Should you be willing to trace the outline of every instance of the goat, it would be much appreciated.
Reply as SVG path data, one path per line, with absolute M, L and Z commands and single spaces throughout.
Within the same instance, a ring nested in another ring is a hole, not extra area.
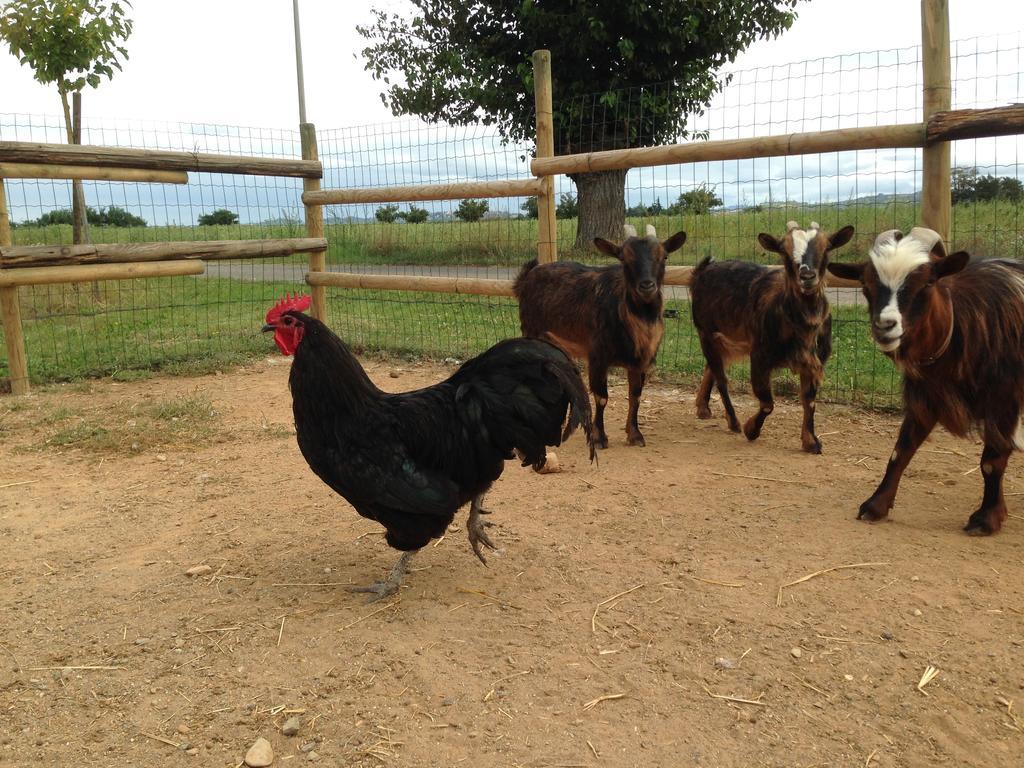
M 523 336 L 552 338 L 572 356 L 587 359 L 590 389 L 595 399 L 594 438 L 598 447 L 607 448 L 608 440 L 604 427 L 604 410 L 608 400 L 607 373 L 610 366 L 621 366 L 627 369 L 629 392 L 629 410 L 625 428 L 629 445 L 646 445 L 637 420 L 640 397 L 649 371 L 654 362 L 664 331 L 662 290 L 667 255 L 679 249 L 685 242 L 686 232 L 678 232 L 662 242 L 658 240 L 653 226 L 647 225 L 646 237 L 638 237 L 634 227 L 625 225 L 627 238 L 621 246 L 597 237 L 593 243 L 601 252 L 619 259 L 620 264 L 601 267 L 588 266 L 575 262 L 561 262 L 539 265 L 535 259 L 525 264 L 514 283 Z
M 710 399 L 712 384 L 717 385 L 730 429 L 737 432 L 741 429 L 729 394 L 725 368 L 734 359 L 750 356 L 751 385 L 761 407 L 743 426 L 744 435 L 752 441 L 760 435 L 764 422 L 774 408 L 770 374 L 779 367 L 789 367 L 800 376 L 800 397 L 803 408 L 801 439 L 803 451 L 821 454 L 821 443 L 814 431 L 815 399 L 831 349 L 831 313 L 825 293 L 825 272 L 830 252 L 846 244 L 855 232 L 849 225 L 828 236 L 814 222 L 806 231 L 789 221 L 786 235 L 780 239 L 763 232 L 757 237 L 762 247 L 782 256 L 783 270 L 741 261 L 712 262 L 711 256 L 704 259 L 692 272 L 690 288 L 692 316 L 707 364 L 696 397 L 697 418 L 711 418 Z
M 984 485 L 982 502 L 963 528 L 971 536 L 997 533 L 1008 515 L 1001 482 L 1012 450 L 1024 448 L 1021 417 L 1024 400 L 1024 264 L 1007 259 L 979 260 L 962 251 L 947 255 L 939 234 L 927 228 L 914 228 L 905 238 L 897 229 L 879 235 L 866 261 L 858 264 L 832 263 L 828 268 L 834 275 L 861 281 L 871 316 L 871 331 L 876 345 L 903 371 L 904 419 L 882 480 L 872 496 L 860 506 L 858 519 L 881 520 L 890 513 L 904 469 L 937 423 L 958 437 L 977 431 L 985 442 L 980 461 Z

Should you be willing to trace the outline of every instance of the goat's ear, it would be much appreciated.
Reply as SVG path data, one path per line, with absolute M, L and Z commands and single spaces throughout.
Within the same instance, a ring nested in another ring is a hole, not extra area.
M 835 232 L 828 238 L 829 242 L 829 250 L 834 250 L 839 248 L 848 243 L 853 237 L 856 229 L 851 225 L 847 225 Z
M 959 251 L 932 262 L 932 276 L 934 281 L 956 273 L 962 270 L 966 266 L 970 259 L 970 254 L 965 251 Z
M 661 244 L 667 254 L 671 253 L 682 247 L 686 240 L 687 236 L 684 231 L 679 231 L 668 238 Z
M 596 248 L 607 255 L 619 258 L 621 253 L 621 246 L 618 245 L 602 238 L 595 238 L 593 242 Z
M 782 255 L 786 255 L 783 246 L 782 242 L 769 233 L 760 233 L 758 236 L 758 241 L 764 250 Z
M 830 261 L 827 266 L 828 271 L 837 277 L 845 279 L 857 281 L 863 283 L 863 274 L 866 266 L 866 262 L 856 263 L 847 263 Z

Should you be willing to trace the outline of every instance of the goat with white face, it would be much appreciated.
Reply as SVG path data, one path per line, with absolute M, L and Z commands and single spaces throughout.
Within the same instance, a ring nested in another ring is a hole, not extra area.
M 873 521 L 884 519 L 892 507 L 904 469 L 937 423 L 959 437 L 975 431 L 985 440 L 980 465 L 984 483 L 983 500 L 963 529 L 972 535 L 997 533 L 1008 515 L 1001 483 L 1012 450 L 1024 448 L 1020 428 L 1024 399 L 1024 265 L 1017 261 L 973 259 L 964 251 L 947 255 L 939 234 L 929 229 L 915 227 L 906 237 L 896 229 L 879 235 L 866 261 L 858 264 L 831 263 L 828 269 L 837 276 L 860 281 L 869 306 L 872 335 L 877 346 L 903 371 L 905 417 L 884 475 L 874 494 L 860 506 L 858 518 Z
M 804 413 L 801 435 L 802 450 L 818 454 L 822 448 L 814 430 L 815 399 L 831 349 L 831 313 L 825 291 L 825 273 L 831 251 L 849 242 L 855 229 L 848 225 L 829 235 L 814 222 L 805 230 L 794 222 L 788 222 L 786 234 L 780 238 L 764 232 L 757 238 L 764 249 L 780 255 L 782 270 L 741 261 L 713 262 L 708 256 L 693 271 L 690 284 L 692 314 L 707 364 L 696 398 L 697 416 L 705 419 L 711 416 L 709 401 L 713 384 L 717 385 L 730 430 L 741 431 L 730 396 L 725 369 L 732 360 L 750 356 L 752 390 L 759 400 L 759 409 L 742 427 L 748 440 L 756 440 L 774 406 L 770 376 L 775 369 L 788 367 L 800 376 L 800 395 Z

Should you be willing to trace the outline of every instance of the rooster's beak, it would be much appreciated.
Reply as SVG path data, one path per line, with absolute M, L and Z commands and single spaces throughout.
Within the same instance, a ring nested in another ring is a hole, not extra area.
M 275 326 L 271 324 L 266 324 L 262 327 L 261 332 L 265 332 L 272 331 L 276 330 Z

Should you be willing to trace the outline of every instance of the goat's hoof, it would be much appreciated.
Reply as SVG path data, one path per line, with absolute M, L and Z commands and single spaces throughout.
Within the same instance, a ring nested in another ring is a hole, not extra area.
M 728 427 L 730 431 L 737 433 L 741 432 L 741 427 L 738 420 L 733 420 L 728 422 Z
M 999 532 L 1007 515 L 1007 509 L 1002 505 L 985 510 L 980 509 L 972 514 L 963 530 L 970 536 L 985 536 L 994 534 Z
M 822 452 L 822 443 L 818 440 L 816 440 L 812 443 L 804 443 L 802 446 L 803 451 L 807 452 L 811 454 L 820 455 Z
M 602 449 L 607 449 L 609 446 L 609 442 L 607 436 L 599 436 L 594 439 L 594 443 L 597 448 Z
M 699 406 L 696 411 L 696 415 L 698 419 L 704 420 L 712 418 L 712 413 L 709 407 L 705 406 Z
M 632 446 L 645 447 L 646 443 L 644 437 L 639 432 L 634 435 L 627 435 L 627 439 L 628 445 Z
M 755 441 L 759 436 L 762 430 L 757 425 L 749 421 L 743 428 L 743 433 L 748 440 L 749 441 Z
M 857 519 L 872 522 L 876 522 L 885 519 L 888 515 L 889 511 L 889 507 L 883 502 L 876 501 L 874 497 L 863 503 L 860 507 Z

